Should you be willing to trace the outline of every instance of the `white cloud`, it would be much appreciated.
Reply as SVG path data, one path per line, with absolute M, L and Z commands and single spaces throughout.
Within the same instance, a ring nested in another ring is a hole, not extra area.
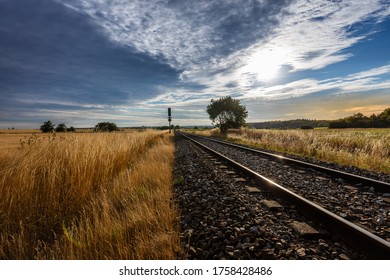
M 208 9 L 207 4 L 200 5 L 196 6 L 200 19 L 194 16 L 187 18 L 188 12 L 182 10 L 178 10 L 174 5 L 170 5 L 167 1 L 125 1 L 117 0 L 111 1 L 98 0 L 100 1 L 84 0 L 79 5 L 72 3 L 78 7 L 71 6 L 74 8 L 84 12 L 93 18 L 96 24 L 100 25 L 109 38 L 115 42 L 133 47 L 136 51 L 148 54 L 155 57 L 160 57 L 173 67 L 181 69 L 192 68 L 196 65 L 207 62 L 208 54 L 211 49 L 215 47 L 213 30 L 209 23 L 201 22 L 202 15 Z
M 378 76 L 390 73 L 390 65 L 386 65 L 381 67 L 371 69 L 357 73 L 349 75 L 348 75 L 346 79 L 350 80 L 354 80 L 366 78 L 371 77 Z
M 348 59 L 353 55 L 345 50 L 369 36 L 370 32 L 360 33 L 352 26 L 366 20 L 380 21 L 390 14 L 389 9 L 385 13 L 381 1 L 329 1 L 315 0 L 313 1 L 296 1 L 288 7 L 286 15 L 281 18 L 280 24 L 274 34 L 268 38 L 267 42 L 260 42 L 254 45 L 246 51 L 244 56 L 247 62 L 239 71 L 241 75 L 246 72 L 249 65 L 258 76 L 259 80 L 268 80 L 269 71 L 275 72 L 275 68 L 288 65 L 292 71 L 313 70 L 320 69 L 332 64 Z M 277 57 L 269 61 L 273 56 Z
M 269 22 L 260 21 L 261 17 L 254 12 L 254 8 L 247 3 L 239 5 L 233 1 L 197 1 L 179 5 L 173 1 L 161 1 L 85 0 L 75 3 L 71 0 L 67 0 L 64 5 L 86 13 L 94 19 L 95 23 L 102 27 L 110 39 L 121 44 L 128 45 L 140 52 L 147 53 L 155 57 L 162 57 L 169 65 L 184 71 L 183 77 L 197 77 L 200 73 L 224 70 L 230 66 L 238 67 L 240 75 L 248 70 L 256 72 L 261 80 L 266 71 L 265 69 L 253 70 L 258 63 L 260 69 L 265 56 L 271 54 L 276 58 L 283 51 L 283 57 L 275 60 L 274 64 L 268 63 L 263 67 L 276 68 L 282 65 L 289 65 L 295 70 L 318 69 L 349 58 L 351 54 L 343 53 L 344 50 L 365 38 L 367 34 L 356 35 L 353 31 L 354 24 L 370 19 L 381 21 L 390 14 L 389 6 L 385 6 L 381 0 L 361 1 L 348 0 L 342 1 L 305 0 L 293 1 L 292 4 L 279 7 L 279 14 L 273 15 L 270 11 L 274 2 L 261 2 L 262 11 Z M 239 25 L 237 13 L 243 22 L 251 17 L 255 18 L 246 29 L 247 37 L 235 38 L 235 42 L 224 41 L 225 30 L 220 26 L 231 24 L 231 32 L 234 32 L 235 25 Z M 251 44 L 232 52 L 229 48 L 234 49 L 234 44 L 238 44 L 247 39 Z

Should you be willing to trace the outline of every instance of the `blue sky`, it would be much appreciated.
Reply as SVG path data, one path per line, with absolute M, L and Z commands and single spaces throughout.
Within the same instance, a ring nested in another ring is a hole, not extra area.
M 151 126 L 167 124 L 167 108 L 171 106 L 174 125 L 209 125 L 210 121 L 205 110 L 211 99 L 230 95 L 241 100 L 249 112 L 248 122 L 302 118 L 319 119 L 334 119 L 351 115 L 358 112 L 368 115 L 381 112 L 390 105 L 390 0 L 277 0 L 201 0 L 197 1 L 161 0 L 140 1 L 107 0 L 0 0 L 0 128 L 37 128 L 46 120 L 78 127 L 90 127 L 101 121 L 115 122 L 120 126 Z

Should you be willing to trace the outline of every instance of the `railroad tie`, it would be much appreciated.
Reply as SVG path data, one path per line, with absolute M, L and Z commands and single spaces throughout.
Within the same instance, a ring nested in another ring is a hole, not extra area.
M 283 208 L 283 206 L 276 201 L 272 200 L 261 200 L 260 202 L 262 206 L 269 210 L 274 211 L 282 210 Z
M 294 223 L 293 221 L 290 225 L 293 229 L 298 235 L 299 237 L 306 238 L 315 238 L 323 236 L 320 232 L 316 230 L 312 227 L 306 223 L 302 222 L 295 221 Z

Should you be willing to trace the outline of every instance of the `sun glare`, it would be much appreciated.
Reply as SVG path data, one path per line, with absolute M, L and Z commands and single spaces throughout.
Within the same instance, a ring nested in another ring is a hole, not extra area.
M 288 53 L 286 49 L 279 48 L 272 49 L 260 50 L 256 52 L 248 59 L 248 63 L 243 67 L 243 73 L 256 74 L 257 80 L 262 81 L 268 81 L 277 77 L 278 71 L 285 61 L 286 57 Z

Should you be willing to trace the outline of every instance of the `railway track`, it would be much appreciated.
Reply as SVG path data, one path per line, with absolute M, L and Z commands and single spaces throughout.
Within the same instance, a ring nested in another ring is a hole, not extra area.
M 387 192 L 390 184 L 376 180 L 310 164 L 292 159 L 262 152 L 255 150 L 203 137 L 180 133 L 181 136 L 191 141 L 228 165 L 232 166 L 241 173 L 248 177 L 260 187 L 265 189 L 288 202 L 294 204 L 298 209 L 312 220 L 325 225 L 327 230 L 355 248 L 369 258 L 378 259 L 390 259 L 390 244 L 386 239 L 390 240 L 389 231 L 389 204 L 385 201 L 378 199 L 376 207 L 369 206 L 369 210 L 365 209 L 365 202 L 359 202 L 359 196 L 365 196 L 364 201 L 372 201 L 373 197 L 378 197 L 377 192 Z M 264 165 L 269 167 L 267 175 L 261 175 Z M 358 187 L 370 188 L 370 192 L 359 191 Z M 290 179 L 284 179 L 274 170 L 278 170 Z M 314 185 L 318 188 L 306 187 L 302 181 Z M 351 199 L 355 200 L 359 207 L 352 206 Z M 269 178 L 270 176 L 276 178 L 278 182 Z
M 272 158 L 285 163 L 290 164 L 301 167 L 318 171 L 329 175 L 338 178 L 346 180 L 351 183 L 355 183 L 363 187 L 363 185 L 373 187 L 375 191 L 386 193 L 390 193 L 390 183 L 374 179 L 361 176 L 330 168 L 291 158 L 272 153 L 254 149 L 247 147 L 212 138 L 195 135 L 191 135 L 200 139 L 203 139 L 235 148 L 246 151 L 251 152 L 257 155 Z

